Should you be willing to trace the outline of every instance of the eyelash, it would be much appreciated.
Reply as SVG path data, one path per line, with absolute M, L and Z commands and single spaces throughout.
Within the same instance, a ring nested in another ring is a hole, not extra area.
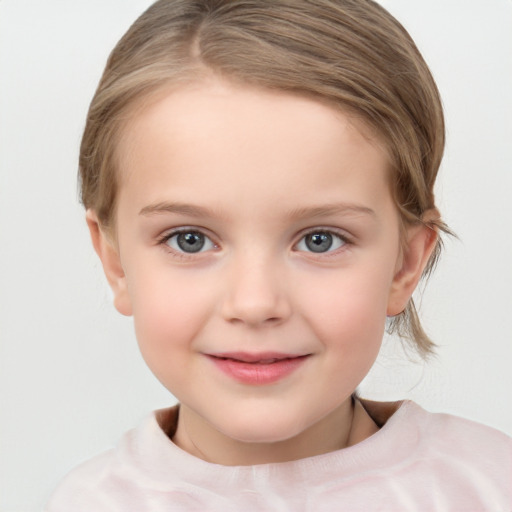
M 312 255 L 325 258 L 336 256 L 342 251 L 346 250 L 348 246 L 353 245 L 353 242 L 351 238 L 343 232 L 332 228 L 316 227 L 301 234 L 301 236 L 298 242 L 293 245 L 296 247 L 301 243 L 305 243 L 305 239 L 310 235 L 326 234 L 339 239 L 342 243 L 341 246 L 332 250 L 330 248 L 326 252 L 304 251 L 300 251 Z
M 199 228 L 189 227 L 182 227 L 184 228 L 175 229 L 162 235 L 157 241 L 157 244 L 163 246 L 168 252 L 172 253 L 174 257 L 181 259 L 186 260 L 196 257 L 206 251 L 202 251 L 202 246 L 199 251 L 189 253 L 175 249 L 169 246 L 168 243 L 171 239 L 182 234 L 196 234 L 204 236 L 204 238 L 210 241 L 214 248 L 219 247 L 212 241 L 211 237 L 205 234 L 203 230 Z
M 157 240 L 157 244 L 163 246 L 176 257 L 182 259 L 190 259 L 196 257 L 206 251 L 200 250 L 196 252 L 192 252 L 188 253 L 184 251 L 177 250 L 169 246 L 168 243 L 172 238 L 182 234 L 198 234 L 203 236 L 212 244 L 215 249 L 219 246 L 200 228 L 186 227 L 173 230 L 164 234 Z M 353 245 L 353 241 L 344 233 L 332 228 L 316 227 L 301 234 L 299 239 L 293 246 L 294 250 L 300 243 L 304 243 L 305 239 L 310 235 L 327 234 L 339 239 L 343 245 L 333 250 L 327 250 L 326 252 L 304 251 L 297 251 L 322 257 L 329 257 L 337 255 L 341 251 L 347 248 L 347 246 Z

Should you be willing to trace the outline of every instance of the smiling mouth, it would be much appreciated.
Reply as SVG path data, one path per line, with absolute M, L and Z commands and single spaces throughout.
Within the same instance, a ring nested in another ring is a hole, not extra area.
M 299 369 L 312 354 L 297 355 L 293 354 L 265 353 L 256 354 L 242 353 L 222 353 L 220 354 L 207 354 L 208 358 L 224 373 L 235 380 L 244 384 L 255 385 L 261 385 L 274 383 L 286 377 Z
M 291 354 L 263 353 L 259 354 L 241 353 L 223 353 L 219 354 L 209 354 L 209 356 L 215 358 L 223 360 L 231 360 L 236 362 L 252 364 L 272 364 L 283 361 L 304 358 L 308 357 L 310 354 L 299 355 Z

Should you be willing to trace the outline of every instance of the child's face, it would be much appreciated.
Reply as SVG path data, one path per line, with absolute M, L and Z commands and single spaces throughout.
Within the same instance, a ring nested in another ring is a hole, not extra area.
M 381 144 L 361 132 L 359 124 L 329 107 L 310 99 L 211 81 L 167 94 L 129 123 L 119 148 L 121 170 L 116 227 L 119 262 L 116 250 L 99 249 L 116 296 L 116 305 L 123 314 L 133 314 L 141 352 L 154 374 L 182 402 L 182 417 L 233 440 L 273 442 L 297 436 L 345 406 L 377 356 L 387 315 L 401 311 L 416 282 L 403 283 L 407 271 L 400 249 L 399 218 L 389 190 L 387 153 Z

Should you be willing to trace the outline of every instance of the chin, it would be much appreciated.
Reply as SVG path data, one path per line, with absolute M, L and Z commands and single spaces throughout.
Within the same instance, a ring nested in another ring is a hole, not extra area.
M 304 431 L 307 427 L 301 427 L 296 420 L 292 422 L 292 418 L 274 417 L 271 418 L 263 416 L 256 418 L 241 418 L 232 422 L 224 429 L 219 429 L 223 434 L 237 441 L 245 443 L 274 443 L 286 441 L 297 436 Z

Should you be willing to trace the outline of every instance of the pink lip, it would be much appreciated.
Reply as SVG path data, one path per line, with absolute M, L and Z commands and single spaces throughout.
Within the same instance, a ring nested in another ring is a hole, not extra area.
M 290 374 L 300 367 L 306 360 L 310 354 L 302 355 L 286 354 L 271 352 L 260 353 L 256 354 L 238 352 L 234 353 L 206 354 L 216 366 L 229 376 L 240 382 L 247 384 L 258 385 L 270 384 L 282 379 Z

